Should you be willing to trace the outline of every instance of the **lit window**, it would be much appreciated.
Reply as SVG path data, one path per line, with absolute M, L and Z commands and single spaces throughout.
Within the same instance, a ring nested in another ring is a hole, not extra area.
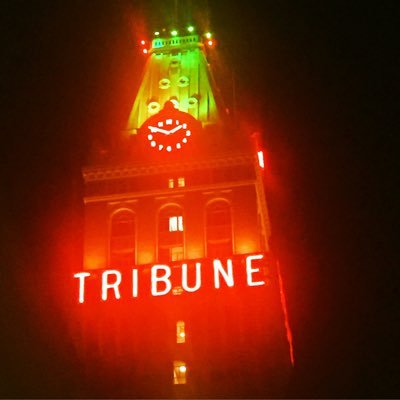
M 185 178 L 183 177 L 179 177 L 178 180 L 178 187 L 185 187 Z
M 169 189 L 174 188 L 174 178 L 173 180 L 172 178 L 168 180 L 168 187 L 171 188 Z
M 179 295 L 181 295 L 183 292 L 183 290 L 181 286 L 176 286 L 172 288 L 172 294 L 176 296 Z
M 185 333 L 185 325 L 184 321 L 178 321 L 176 325 L 176 342 L 179 343 L 185 343 L 186 334 Z
M 158 226 L 158 261 L 163 262 L 182 260 L 184 257 L 184 248 L 183 223 L 182 208 L 172 205 L 161 210 L 159 215 Z
M 173 217 L 169 217 L 169 230 L 170 232 L 183 231 L 183 221 L 182 216 L 171 216 Z
M 185 363 L 181 361 L 174 361 L 173 373 L 174 375 L 174 384 L 186 384 L 186 376 L 187 370 L 186 363 Z

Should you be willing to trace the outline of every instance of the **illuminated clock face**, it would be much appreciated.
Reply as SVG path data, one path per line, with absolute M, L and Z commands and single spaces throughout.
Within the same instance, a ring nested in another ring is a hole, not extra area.
M 163 110 L 149 118 L 142 126 L 141 131 L 146 137 L 150 147 L 162 152 L 168 153 L 184 149 L 191 139 L 194 132 L 197 128 L 198 123 L 190 114 L 176 110 L 171 102 L 167 102 Z
M 151 147 L 154 147 L 161 151 L 163 150 L 170 152 L 175 149 L 181 149 L 190 139 L 192 132 L 188 123 L 178 120 L 180 119 L 166 118 L 160 120 L 155 124 L 151 124 L 147 125 L 148 133 L 147 137 L 150 143 Z

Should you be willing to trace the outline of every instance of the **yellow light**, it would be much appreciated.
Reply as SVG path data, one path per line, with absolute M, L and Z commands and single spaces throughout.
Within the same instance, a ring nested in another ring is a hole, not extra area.
M 176 36 L 178 34 L 177 30 L 173 30 L 172 32 L 171 30 L 171 35 L 174 36 Z
M 184 336 L 185 338 L 185 333 L 183 332 L 182 332 L 178 335 L 183 338 Z
M 212 35 L 210 32 L 207 32 L 205 35 L 207 39 L 211 39 Z
M 156 36 L 159 36 L 161 34 L 159 33 L 161 32 L 158 31 L 154 32 L 155 37 Z
M 185 373 L 186 371 L 186 366 L 183 365 L 179 367 L 179 371 L 182 373 Z
M 192 26 L 190 26 L 186 29 L 190 32 L 193 32 L 194 31 L 194 27 Z

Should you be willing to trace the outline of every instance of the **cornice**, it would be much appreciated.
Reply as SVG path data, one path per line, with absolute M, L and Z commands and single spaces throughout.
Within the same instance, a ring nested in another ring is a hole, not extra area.
M 253 164 L 255 161 L 255 155 L 241 155 L 232 155 L 211 159 L 192 161 L 188 161 L 176 163 L 155 164 L 137 165 L 127 165 L 92 167 L 85 167 L 82 171 L 83 177 L 85 182 L 101 181 L 119 179 L 140 176 L 152 175 L 160 173 L 167 173 L 197 170 L 221 167 L 227 167 L 232 166 Z

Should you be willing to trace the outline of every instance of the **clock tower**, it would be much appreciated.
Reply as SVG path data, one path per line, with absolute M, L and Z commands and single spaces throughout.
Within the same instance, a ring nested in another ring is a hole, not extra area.
M 79 295 L 81 352 L 87 367 L 87 379 L 97 383 L 103 396 L 174 397 L 282 397 L 294 358 L 281 277 L 269 245 L 271 230 L 264 187 L 264 153 L 258 136 L 241 128 L 225 108 L 213 75 L 208 55 L 217 49 L 211 32 L 198 32 L 191 26 L 179 30 L 155 32 L 151 42 L 141 40 L 140 48 L 146 60 L 142 80 L 118 148 L 83 169 L 85 217 L 83 272 L 75 274 Z

